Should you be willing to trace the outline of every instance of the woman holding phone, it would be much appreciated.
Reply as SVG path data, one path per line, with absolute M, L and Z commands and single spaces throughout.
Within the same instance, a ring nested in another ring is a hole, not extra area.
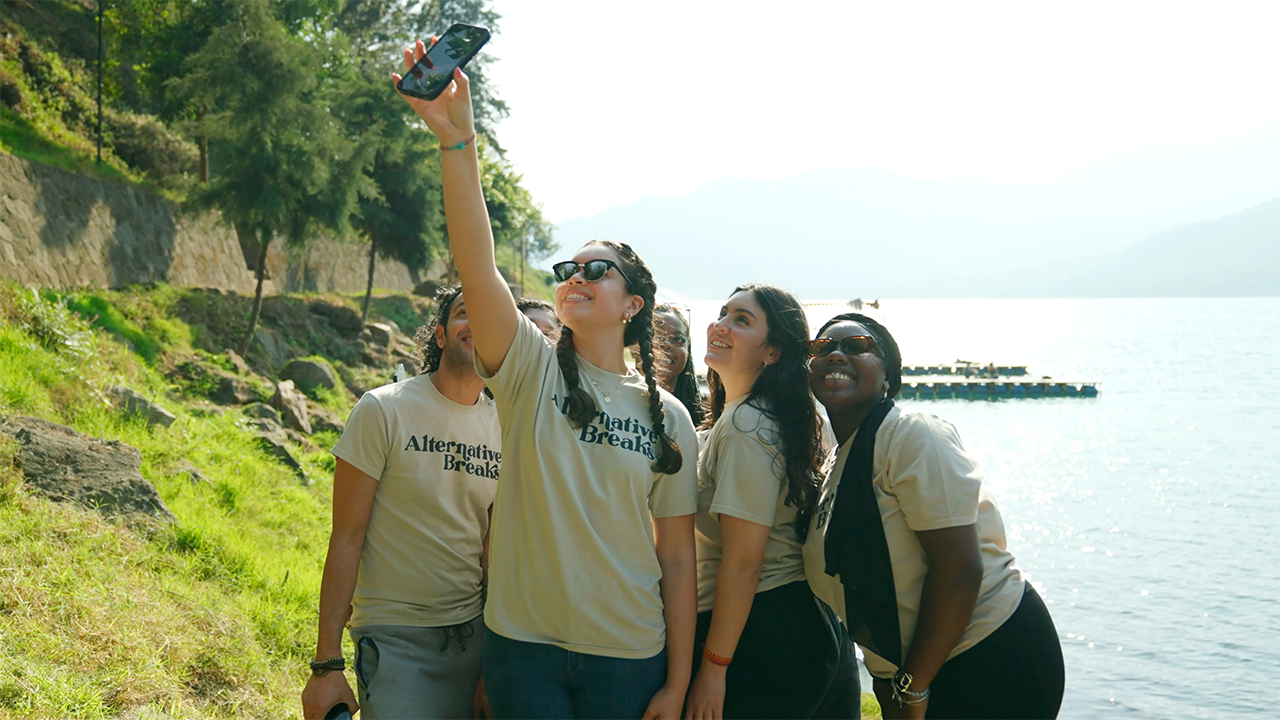
M 1001 514 L 982 488 L 982 469 L 963 447 L 954 426 L 932 415 L 901 410 L 892 402 L 901 385 L 901 355 L 889 330 L 867 316 L 848 312 L 825 323 L 810 347 L 810 387 L 826 410 L 840 446 L 804 549 L 807 575 L 816 593 L 838 610 L 863 650 L 885 718 L 1055 718 L 1063 696 L 1064 670 L 1060 644 L 1051 617 L 1037 592 L 1023 577 L 1007 547 Z
M 490 545 L 483 679 L 496 717 L 679 717 L 692 665 L 696 588 L 693 516 L 697 506 L 696 466 L 680 449 L 698 447 L 685 407 L 656 385 L 652 345 L 655 284 L 645 263 L 625 244 L 595 241 L 580 249 L 571 260 L 555 264 L 556 309 L 564 327 L 555 345 L 521 314 L 495 264 L 492 231 L 482 191 L 467 77 L 456 70 L 453 84 L 434 100 L 405 98 L 442 143 L 442 177 L 450 246 L 467 298 L 477 369 L 495 395 L 505 458 L 494 507 Z M 624 347 L 638 343 L 643 374 L 629 370 L 624 361 Z M 406 70 L 427 50 L 421 42 L 405 54 Z
M 705 426 L 710 428 L 699 457 L 699 503 L 695 523 L 698 548 L 698 614 L 697 636 L 704 656 L 689 694 L 687 716 L 698 720 L 724 717 L 807 718 L 814 716 L 830 690 L 840 664 L 842 639 L 836 615 L 814 596 L 806 580 L 802 547 L 819 494 L 825 455 L 821 421 L 809 390 L 806 357 L 808 327 L 803 307 L 790 293 L 775 287 L 751 284 L 737 287 L 707 331 L 706 360 L 711 401 Z M 855 673 L 844 699 L 859 697 Z M 845 712 L 861 705 L 854 699 Z

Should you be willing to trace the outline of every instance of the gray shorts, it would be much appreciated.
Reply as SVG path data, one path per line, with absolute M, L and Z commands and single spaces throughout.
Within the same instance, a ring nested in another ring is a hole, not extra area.
M 350 634 L 356 649 L 354 670 L 356 675 L 361 717 L 369 720 L 423 718 L 471 718 L 475 688 L 481 675 L 484 631 L 482 615 L 467 622 L 449 627 L 419 627 L 379 625 L 350 628 Z

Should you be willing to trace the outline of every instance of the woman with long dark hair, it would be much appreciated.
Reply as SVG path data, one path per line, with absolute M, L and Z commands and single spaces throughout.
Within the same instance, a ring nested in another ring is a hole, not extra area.
M 657 387 L 652 344 L 656 284 L 642 260 L 625 243 L 595 241 L 581 248 L 571 259 L 554 265 L 556 311 L 564 326 L 554 345 L 517 307 L 495 264 L 492 230 L 483 197 L 467 78 L 457 70 L 453 84 L 433 102 L 406 98 L 441 141 L 444 200 L 451 252 L 465 287 L 477 369 L 495 395 L 502 434 L 502 477 L 495 500 L 489 550 L 489 586 L 485 612 L 484 679 L 492 709 L 499 718 L 628 717 L 679 717 L 691 669 L 696 596 L 693 520 L 697 498 L 695 463 L 684 458 L 681 448 L 697 448 L 693 426 L 683 405 Z M 625 366 L 624 347 L 638 344 L 642 375 Z M 407 69 L 427 50 L 420 42 L 404 56 Z
M 655 328 L 655 341 L 661 356 L 658 375 L 659 384 L 674 395 L 687 409 L 695 426 L 701 425 L 704 417 L 704 399 L 698 384 L 691 353 L 691 330 L 687 316 L 677 307 L 668 303 L 661 303 L 655 310 L 654 318 Z
M 807 575 L 814 590 L 840 613 L 864 653 L 885 718 L 1050 718 L 1056 716 L 1063 694 L 1064 672 L 1061 649 L 1053 622 L 1039 595 L 1023 577 L 1007 547 L 1001 514 L 982 488 L 982 469 L 963 447 L 954 427 L 933 415 L 903 411 L 892 402 L 902 384 L 902 356 L 890 332 L 870 317 L 850 312 L 828 320 L 810 346 L 810 388 L 825 408 L 840 446 L 804 549 Z
M 810 517 L 818 501 L 825 450 L 819 415 L 808 389 L 806 354 L 808 327 L 803 307 L 790 293 L 772 286 L 751 284 L 737 287 L 706 332 L 710 411 L 703 424 L 709 431 L 700 452 L 698 513 L 695 520 L 698 549 L 698 620 L 696 640 L 703 648 L 703 659 L 689 694 L 687 715 L 696 718 L 742 717 L 807 718 L 817 712 L 833 683 L 840 661 L 839 625 L 833 613 L 815 598 L 805 579 L 802 548 Z

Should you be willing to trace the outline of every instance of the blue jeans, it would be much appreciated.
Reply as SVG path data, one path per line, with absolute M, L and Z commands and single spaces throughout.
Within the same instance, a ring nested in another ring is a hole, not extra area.
M 523 642 L 504 637 L 486 628 L 483 655 L 484 680 L 494 718 L 641 718 L 652 698 L 666 681 L 667 671 L 665 649 L 649 659 L 622 659 L 573 652 L 548 644 Z

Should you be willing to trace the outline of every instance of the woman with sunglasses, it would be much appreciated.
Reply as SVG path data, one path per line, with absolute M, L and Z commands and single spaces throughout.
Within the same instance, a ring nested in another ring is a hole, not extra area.
M 839 623 L 834 614 L 815 598 L 805 579 L 802 545 L 819 496 L 824 450 L 820 418 L 808 389 L 805 351 L 809 331 L 803 307 L 790 293 L 771 286 L 751 284 L 737 287 L 707 331 L 706 360 L 711 401 L 704 427 L 710 428 L 699 456 L 699 498 L 695 532 L 698 546 L 698 623 L 696 639 L 704 655 L 689 694 L 687 715 L 696 719 L 726 717 L 810 718 L 817 712 L 833 682 L 840 659 Z M 855 673 L 851 696 L 857 698 Z M 856 699 L 847 713 L 860 706 Z
M 690 351 L 690 329 L 687 310 L 668 303 L 662 303 L 655 308 L 654 321 L 655 340 L 661 352 L 662 360 L 659 364 L 658 382 L 661 386 L 676 397 L 687 409 L 695 426 L 700 425 L 704 417 L 703 398 L 697 379 Z
M 1001 515 L 982 487 L 982 468 L 964 449 L 954 427 L 935 416 L 901 410 L 892 402 L 901 385 L 901 357 L 895 341 L 884 326 L 861 314 L 845 313 L 825 323 L 810 347 L 810 388 L 825 408 L 840 445 L 804 549 L 807 575 L 816 593 L 836 608 L 863 650 L 885 718 L 1055 718 L 1063 695 L 1064 670 L 1060 644 L 1051 618 L 1039 595 L 1023 577 L 1007 547 Z
M 692 665 L 696 588 L 693 518 L 697 502 L 696 465 L 680 448 L 697 448 L 694 428 L 682 404 L 657 387 L 652 346 L 655 284 L 645 263 L 626 244 L 596 241 L 580 249 L 572 260 L 555 264 L 556 310 L 564 327 L 554 345 L 518 309 L 494 262 L 493 236 L 482 192 L 467 78 L 458 70 L 450 87 L 433 102 L 406 98 L 442 143 L 442 179 L 450 245 L 467 297 L 477 368 L 494 394 L 499 413 L 504 460 L 493 512 L 484 652 L 484 681 L 495 717 L 679 717 Z M 624 346 L 638 344 L 643 375 L 626 368 Z M 407 69 L 426 51 L 420 42 L 404 55 Z

